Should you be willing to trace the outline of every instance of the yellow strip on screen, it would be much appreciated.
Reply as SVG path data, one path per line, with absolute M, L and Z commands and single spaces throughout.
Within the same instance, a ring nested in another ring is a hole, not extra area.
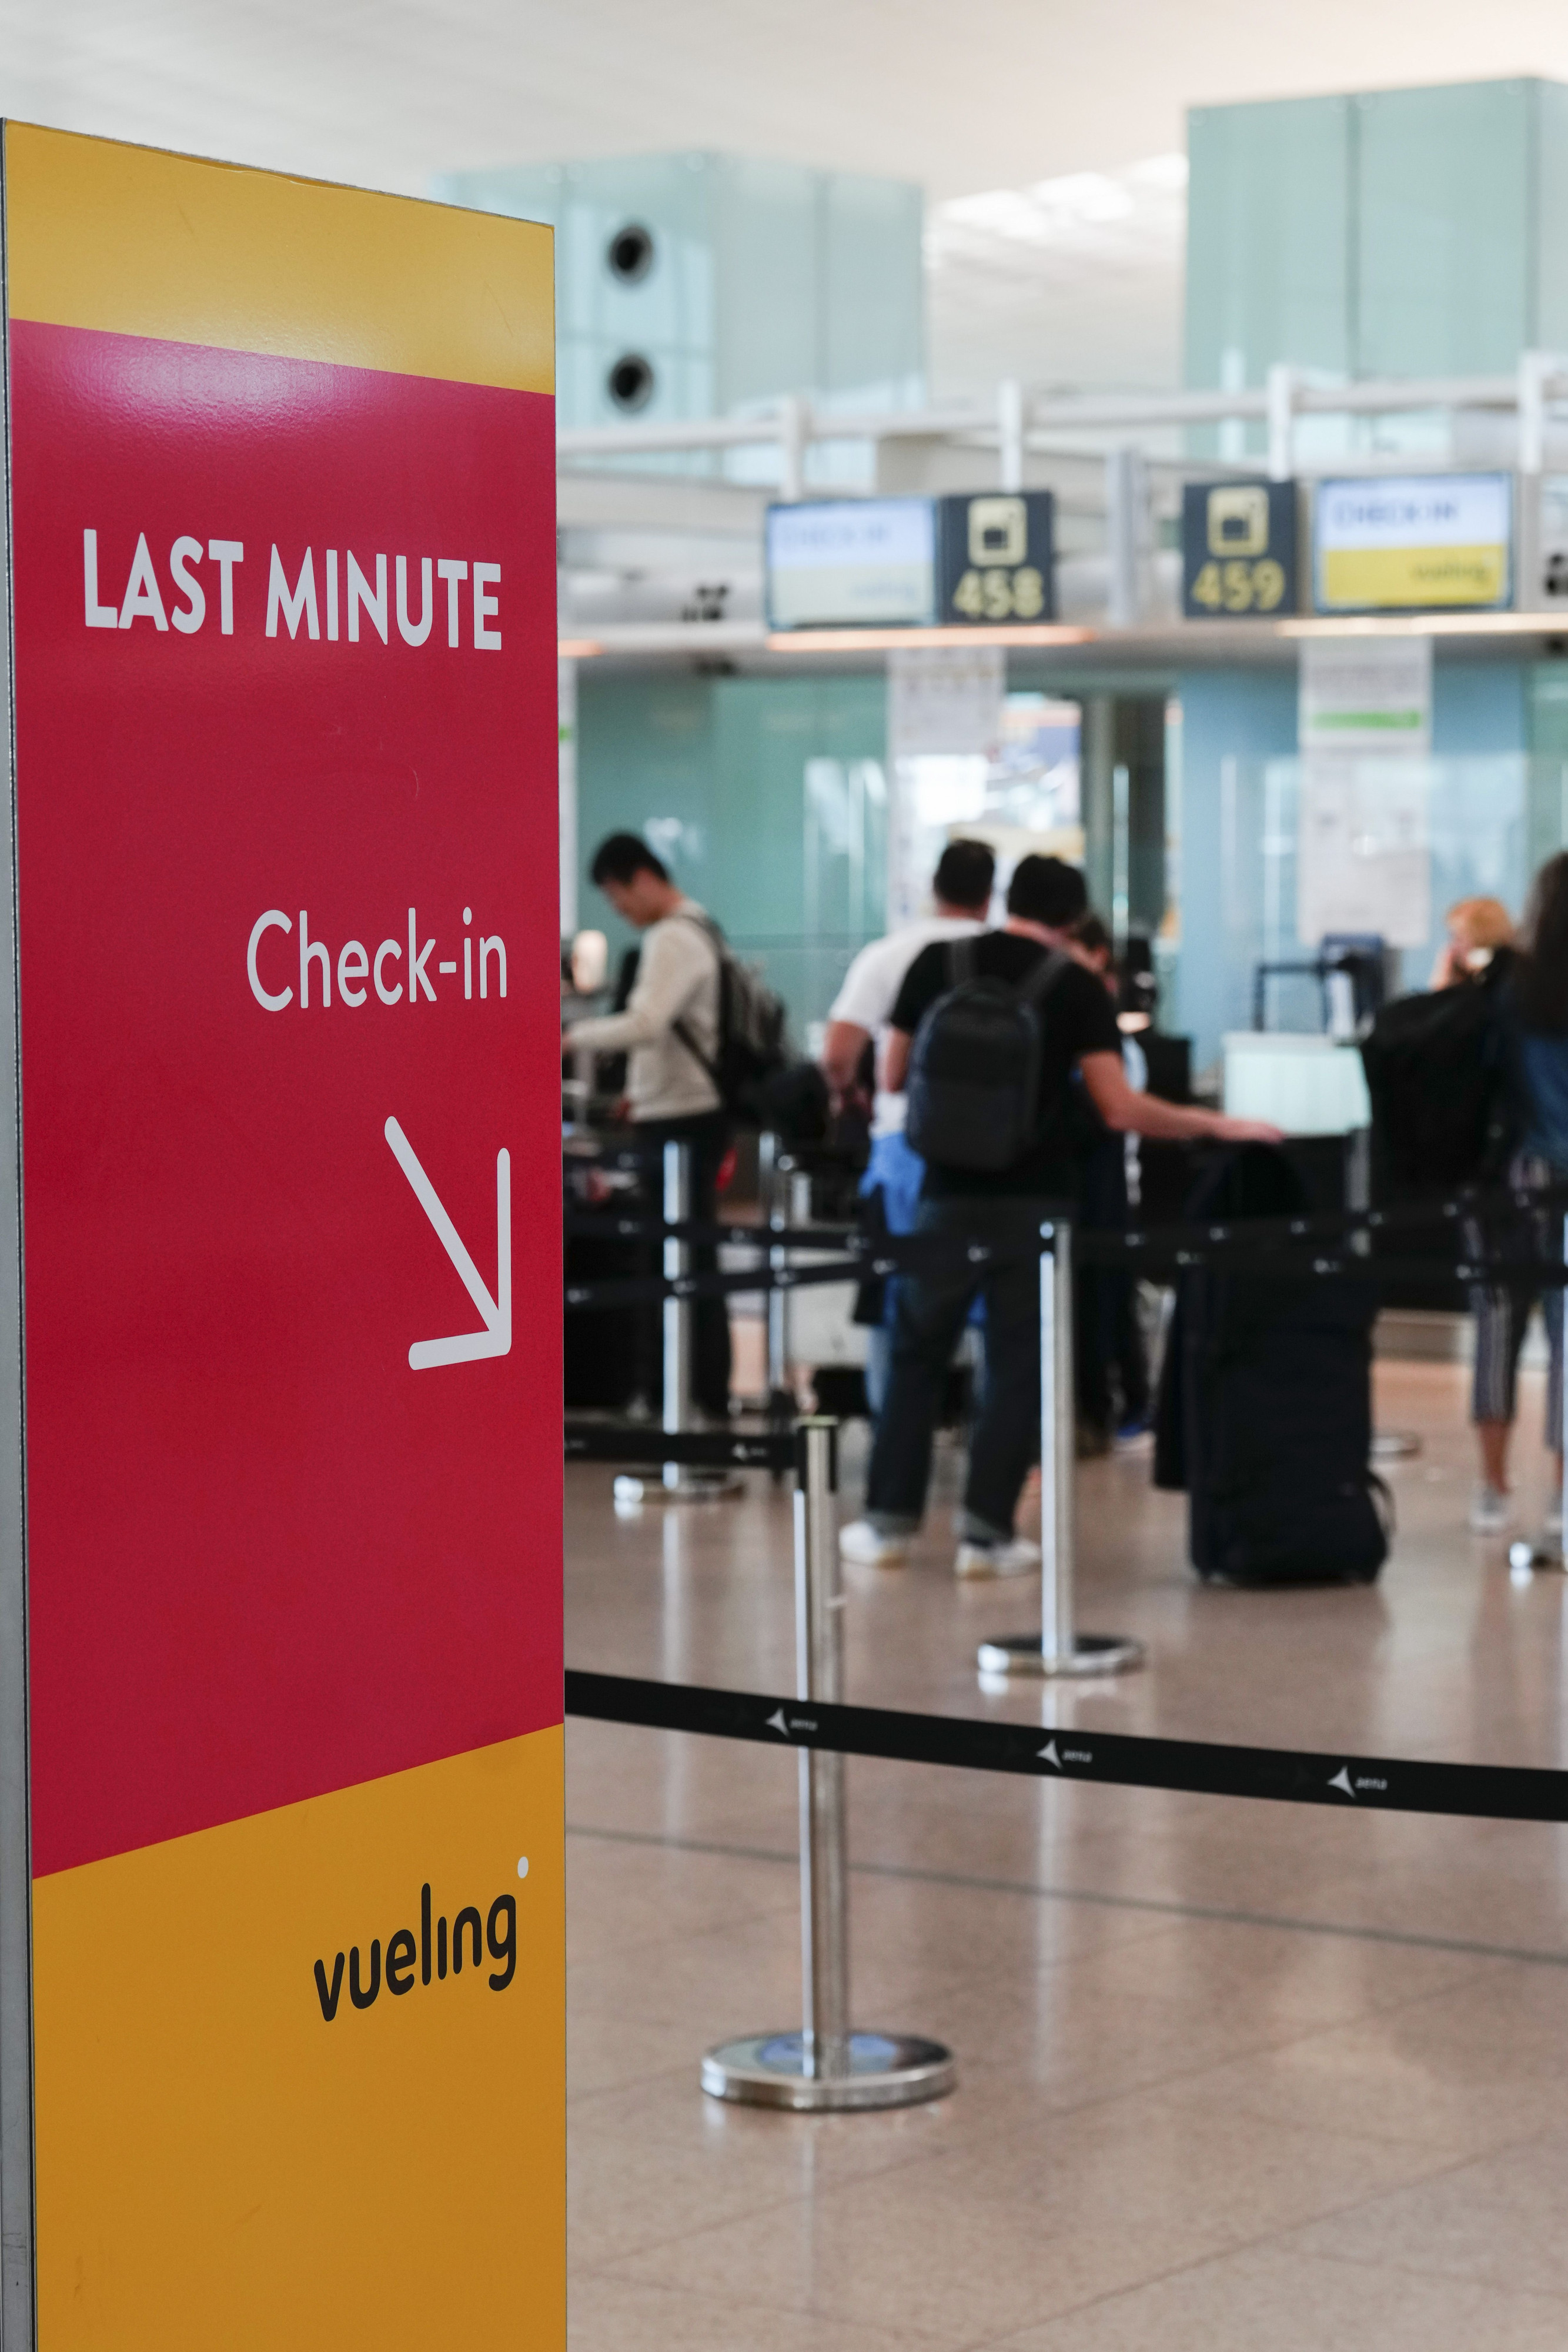
M 1490 545 L 1388 549 L 1326 550 L 1321 559 L 1322 600 L 1328 607 L 1372 607 L 1406 608 L 1433 605 L 1483 605 L 1498 604 L 1506 593 L 1508 558 L 1504 546 Z

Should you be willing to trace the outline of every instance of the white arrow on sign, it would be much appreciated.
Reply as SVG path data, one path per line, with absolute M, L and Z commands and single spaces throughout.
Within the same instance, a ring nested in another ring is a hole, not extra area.
M 395 1118 L 388 1117 L 384 1129 L 386 1140 L 464 1284 L 485 1325 L 482 1330 L 444 1339 L 414 1342 L 409 1349 L 410 1368 L 417 1370 L 506 1356 L 512 1343 L 512 1302 L 509 1152 L 503 1148 L 497 1157 L 497 1297 L 492 1299 L 468 1252 Z

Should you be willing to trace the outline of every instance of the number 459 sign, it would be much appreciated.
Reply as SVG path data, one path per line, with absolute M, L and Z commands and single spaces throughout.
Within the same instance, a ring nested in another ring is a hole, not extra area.
M 945 496 L 938 500 L 939 595 L 937 619 L 942 624 L 974 625 L 1047 621 L 1053 617 L 1053 497 L 1048 490 L 1019 493 Z
M 1297 495 L 1294 482 L 1234 481 L 1185 485 L 1183 503 L 1183 608 L 1186 618 L 1228 618 L 1294 613 L 1297 609 Z

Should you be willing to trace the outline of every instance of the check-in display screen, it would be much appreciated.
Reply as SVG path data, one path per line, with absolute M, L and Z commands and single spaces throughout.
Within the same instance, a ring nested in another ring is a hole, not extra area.
M 1511 598 L 1511 481 L 1505 473 L 1326 480 L 1318 487 L 1314 523 L 1315 604 L 1321 612 L 1377 612 L 1448 607 L 1497 608 Z
M 776 630 L 818 627 L 930 624 L 935 617 L 936 533 L 934 503 L 924 497 L 879 499 L 845 499 L 770 507 L 767 517 L 766 569 L 768 623 Z

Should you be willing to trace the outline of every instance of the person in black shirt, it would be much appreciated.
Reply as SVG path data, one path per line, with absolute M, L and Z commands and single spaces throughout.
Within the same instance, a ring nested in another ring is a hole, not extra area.
M 1040 1009 L 1040 1075 L 1036 1133 L 1019 1159 L 998 1174 L 928 1162 L 916 1229 L 1028 1253 L 981 1271 L 934 1266 L 900 1280 L 888 1392 L 873 1446 L 865 1516 L 841 1530 L 841 1551 L 851 1561 L 901 1566 L 924 1514 L 936 1415 L 947 1364 L 977 1290 L 986 1297 L 986 1377 L 971 1443 L 956 1566 L 960 1578 L 1029 1573 L 1039 1565 L 1039 1547 L 1014 1537 L 1018 1496 L 1038 1449 L 1040 1413 L 1038 1238 L 1042 1215 L 1051 1205 L 1075 1214 L 1084 1153 L 1108 1129 L 1178 1139 L 1278 1141 L 1274 1128 L 1175 1106 L 1133 1090 L 1125 1080 L 1114 1009 L 1100 980 L 1077 960 L 1058 979 Z M 1009 887 L 1006 929 L 983 934 L 971 944 L 972 975 L 1018 985 L 1051 951 L 1072 951 L 1071 928 L 1087 908 L 1082 872 L 1053 857 L 1022 858 Z M 925 1012 L 954 985 L 949 949 L 936 941 L 911 964 L 893 1011 L 883 1072 L 890 1091 L 903 1087 L 913 1037 Z

